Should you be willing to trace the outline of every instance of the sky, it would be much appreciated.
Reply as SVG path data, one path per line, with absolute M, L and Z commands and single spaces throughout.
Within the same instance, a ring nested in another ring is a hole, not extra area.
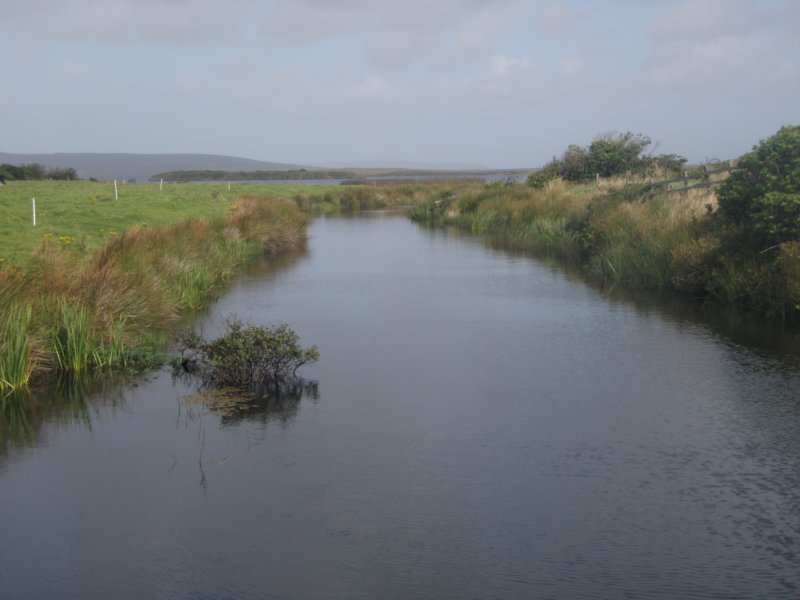
M 737 157 L 784 125 L 800 123 L 800 0 L 7 0 L 0 0 L 0 152 L 23 153 L 76 152 L 207 153 L 309 165 L 411 162 L 507 168 L 537 167 L 573 144 L 588 145 L 598 134 L 629 131 L 650 136 L 655 153 L 679 153 L 693 162 Z

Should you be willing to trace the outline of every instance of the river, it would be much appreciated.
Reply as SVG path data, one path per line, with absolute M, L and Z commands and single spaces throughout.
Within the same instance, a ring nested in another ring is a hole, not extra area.
M 367 213 L 355 218 L 320 217 L 311 225 L 309 251 L 274 268 L 252 270 L 215 304 L 197 326 L 212 337 L 228 314 L 260 324 L 289 323 L 305 344 L 318 344 L 321 360 L 303 371 L 319 388 L 305 397 L 265 403 L 215 402 L 164 370 L 125 385 L 107 384 L 102 392 L 36 398 L 39 407 L 22 432 L 4 409 L 6 438 L 0 448 L 0 598 L 348 598 L 585 598 L 800 598 L 800 349 L 796 335 L 768 331 L 754 344 L 741 342 L 745 337 L 676 311 L 616 300 L 541 262 L 491 249 L 459 233 L 421 229 L 396 213 Z

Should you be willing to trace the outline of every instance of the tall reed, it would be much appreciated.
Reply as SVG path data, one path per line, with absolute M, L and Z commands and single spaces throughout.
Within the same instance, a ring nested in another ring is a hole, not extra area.
M 3 337 L 0 341 L 0 389 L 12 390 L 19 389 L 27 385 L 36 363 L 32 358 L 32 349 L 29 334 L 32 312 L 30 306 L 23 308 L 15 304 L 7 308 L 2 330 Z
M 85 306 L 68 303 L 66 299 L 62 297 L 60 304 L 61 323 L 59 328 L 54 331 L 52 339 L 57 362 L 62 370 L 77 373 L 85 371 L 96 362 L 92 339 L 92 334 L 89 313 Z

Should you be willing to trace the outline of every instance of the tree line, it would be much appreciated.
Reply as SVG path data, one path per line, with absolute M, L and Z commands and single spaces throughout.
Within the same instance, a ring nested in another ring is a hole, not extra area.
M 528 175 L 528 184 L 536 188 L 542 188 L 551 180 L 559 178 L 569 181 L 579 181 L 588 180 L 598 177 L 609 177 L 628 174 L 646 175 L 655 173 L 666 174 L 676 174 L 681 172 L 688 159 L 676 154 L 666 154 L 654 155 L 651 149 L 649 153 L 645 151 L 652 143 L 650 138 L 642 134 L 609 132 L 598 136 L 588 146 L 570 145 L 560 158 L 555 157 L 541 169 Z
M 75 180 L 79 179 L 74 168 L 68 167 L 49 168 L 37 163 L 14 165 L 4 163 L 0 165 L 0 179 L 7 180 L 42 180 L 46 179 L 61 180 Z

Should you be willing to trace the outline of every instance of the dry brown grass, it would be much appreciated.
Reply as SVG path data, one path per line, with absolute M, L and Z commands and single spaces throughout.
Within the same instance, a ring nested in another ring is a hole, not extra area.
M 228 216 L 214 219 L 198 219 L 157 227 L 135 227 L 111 239 L 103 246 L 83 260 L 47 239 L 36 250 L 26 270 L 0 269 L 0 320 L 6 316 L 6 307 L 13 303 L 31 306 L 33 313 L 31 328 L 32 352 L 39 372 L 54 364 L 51 340 L 61 326 L 62 305 L 86 310 L 87 320 L 94 346 L 98 348 L 119 335 L 120 323 L 124 324 L 124 345 L 132 347 L 151 344 L 153 339 L 170 332 L 185 309 L 202 306 L 244 262 L 263 254 L 271 255 L 296 249 L 304 244 L 307 219 L 290 200 L 245 198 L 236 202 Z

